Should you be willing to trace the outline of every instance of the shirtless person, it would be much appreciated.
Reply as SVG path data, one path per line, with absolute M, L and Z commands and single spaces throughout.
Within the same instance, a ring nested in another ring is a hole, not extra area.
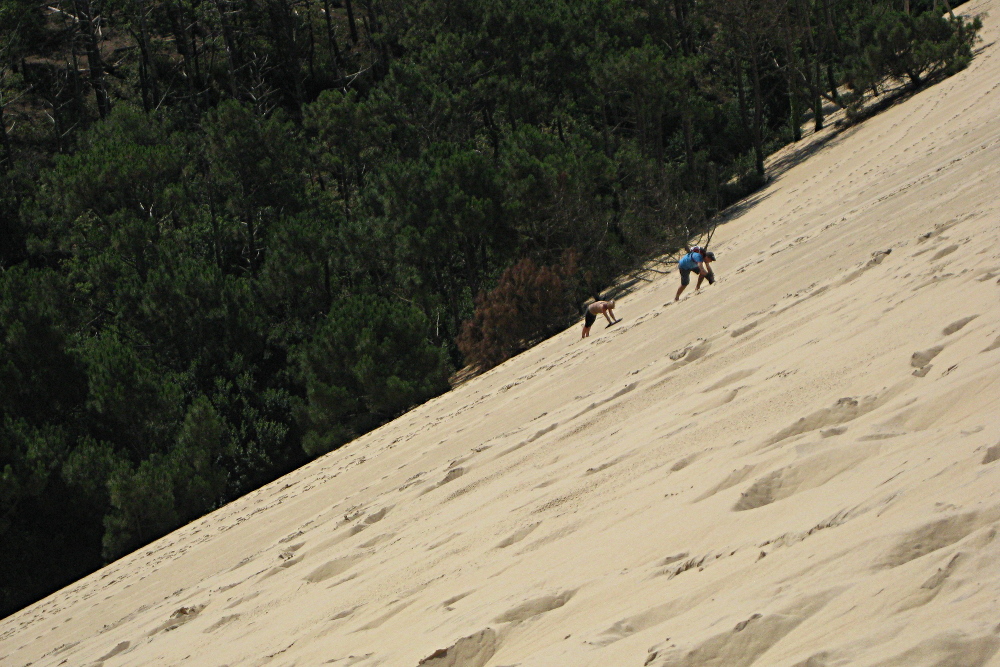
M 689 273 L 697 271 L 698 275 L 696 290 L 699 290 L 703 280 L 707 280 L 710 285 L 714 283 L 714 274 L 710 266 L 715 259 L 714 253 L 695 246 L 679 261 L 679 270 L 681 277 L 681 284 L 675 296 L 677 302 L 690 281 Z
M 608 327 L 620 321 L 614 315 L 613 310 L 615 306 L 614 300 L 608 301 L 597 301 L 589 305 L 586 314 L 581 338 L 589 337 L 591 327 L 595 321 L 598 314 L 603 314 L 608 321 Z

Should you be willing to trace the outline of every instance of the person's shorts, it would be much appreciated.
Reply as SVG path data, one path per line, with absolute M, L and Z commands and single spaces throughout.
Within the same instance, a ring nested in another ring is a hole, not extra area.
M 592 313 L 588 310 L 585 315 L 585 322 L 584 326 L 589 328 L 593 325 L 596 320 L 596 314 Z
M 697 270 L 688 270 L 683 268 L 679 268 L 681 276 L 681 284 L 686 287 L 690 282 L 690 274 L 694 272 L 695 276 L 699 275 Z M 714 283 L 714 272 L 709 271 L 705 278 L 710 285 Z

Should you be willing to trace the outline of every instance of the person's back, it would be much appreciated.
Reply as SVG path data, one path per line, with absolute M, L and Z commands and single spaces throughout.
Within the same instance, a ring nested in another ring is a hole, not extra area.
M 608 301 L 596 301 L 592 303 L 587 307 L 583 329 L 581 338 L 585 338 L 589 336 L 590 329 L 596 319 L 598 314 L 603 314 L 608 321 L 608 326 L 610 326 L 618 321 L 614 316 L 615 300 Z
M 703 255 L 697 252 L 691 251 L 679 260 L 679 267 L 687 271 L 696 271 L 698 268 L 698 264 L 704 261 Z
M 714 253 L 695 246 L 683 257 L 678 261 L 681 284 L 677 291 L 674 301 L 678 301 L 684 290 L 690 281 L 689 274 L 693 272 L 698 276 L 696 289 L 700 289 L 702 281 L 707 280 L 709 284 L 714 284 L 714 275 L 710 265 L 715 259 Z

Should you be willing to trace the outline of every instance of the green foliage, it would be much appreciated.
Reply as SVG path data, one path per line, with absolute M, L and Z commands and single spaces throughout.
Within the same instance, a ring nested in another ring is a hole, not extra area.
M 112 444 L 84 436 L 69 453 L 61 469 L 61 474 L 65 484 L 77 492 L 88 506 L 104 509 L 108 506 L 108 480 L 119 464 L 119 457 Z
M 111 510 L 104 518 L 103 555 L 108 560 L 112 560 L 166 533 L 180 523 L 174 504 L 173 483 L 168 464 L 160 456 L 143 461 L 136 469 L 124 462 L 111 473 L 108 482 Z
M 418 308 L 401 302 L 382 299 L 363 298 L 344 302 L 321 323 L 312 339 L 300 352 L 300 368 L 306 384 L 308 400 L 300 415 L 305 425 L 304 449 L 312 455 L 324 454 L 382 422 L 398 415 L 410 406 L 444 391 L 447 387 L 448 366 L 444 350 L 426 340 L 430 323 Z
M 973 45 L 981 28 L 981 21 L 977 18 L 968 20 L 961 17 L 945 18 L 934 12 L 928 11 L 915 15 L 893 10 L 885 10 L 874 14 L 858 24 L 856 31 L 857 52 L 848 59 L 848 74 L 857 89 L 876 88 L 885 78 L 906 79 L 915 87 L 922 85 L 927 78 L 940 74 L 950 75 L 962 69 L 971 61 Z
M 73 304 L 65 295 L 65 279 L 56 272 L 48 270 L 31 270 L 23 266 L 17 266 L 3 273 L 0 283 L 0 414 L 27 420 L 34 424 L 60 423 L 64 415 L 78 409 L 85 396 L 86 379 L 78 359 L 67 350 L 69 339 L 65 324 L 73 318 Z
M 247 107 L 233 102 L 225 102 L 206 114 L 203 125 L 206 141 L 206 159 L 209 164 L 208 176 L 212 199 L 222 204 L 219 208 L 222 242 L 229 245 L 225 254 L 239 253 L 238 265 L 254 276 L 264 262 L 270 229 L 281 216 L 296 213 L 301 201 L 301 181 L 297 177 L 298 149 L 291 126 L 276 117 L 262 118 Z
M 37 44 L 43 36 L 44 19 L 43 8 L 30 0 L 0 0 L 0 55 L 5 60 L 13 60 L 29 52 L 33 44 Z
M 154 455 L 144 460 L 136 467 L 123 462 L 111 466 L 106 481 L 111 509 L 104 519 L 103 551 L 105 558 L 114 559 L 158 537 L 214 508 L 226 485 L 226 471 L 217 465 L 227 439 L 226 424 L 206 397 L 199 397 L 192 403 L 182 424 L 174 447 L 165 455 Z M 89 463 L 107 464 L 109 457 L 106 450 L 91 449 Z

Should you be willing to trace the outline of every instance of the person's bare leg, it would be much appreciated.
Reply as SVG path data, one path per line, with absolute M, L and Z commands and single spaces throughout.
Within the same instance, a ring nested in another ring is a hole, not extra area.
M 584 325 L 581 337 L 581 339 L 584 338 L 589 337 L 590 327 Z
M 683 291 L 684 291 L 686 287 L 687 286 L 682 284 L 679 288 L 676 294 L 674 301 L 678 301 Z

